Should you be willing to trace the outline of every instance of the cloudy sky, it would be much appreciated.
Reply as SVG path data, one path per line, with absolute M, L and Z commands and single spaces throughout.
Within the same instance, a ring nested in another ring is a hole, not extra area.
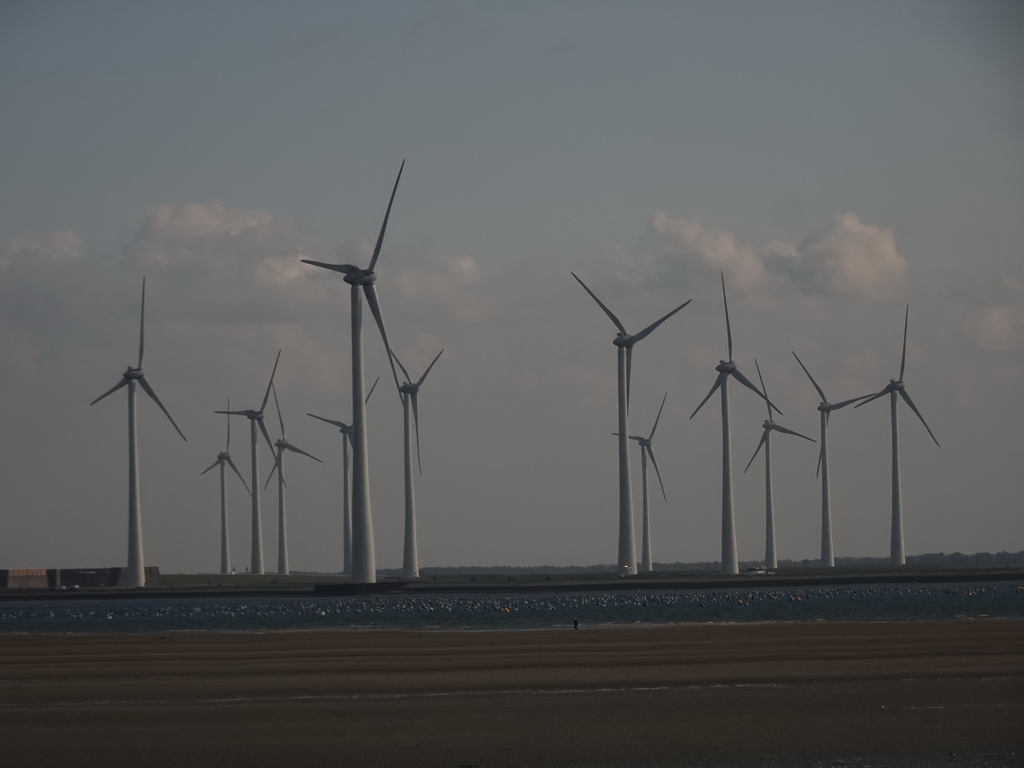
M 137 359 L 140 283 L 147 276 L 146 375 L 188 438 L 184 443 L 152 402 L 140 396 L 142 510 L 147 563 L 168 572 L 214 570 L 220 565 L 217 473 L 200 474 L 224 447 L 225 422 L 215 409 L 257 407 L 279 348 L 278 390 L 290 441 L 325 460 L 290 459 L 288 497 L 292 570 L 340 569 L 340 434 L 304 414 L 350 418 L 348 293 L 339 276 L 301 264 L 300 258 L 366 263 L 399 165 L 407 160 L 378 267 L 378 290 L 394 347 L 414 377 L 444 348 L 420 396 L 424 472 L 416 485 L 421 565 L 611 564 L 617 553 L 617 496 L 614 326 L 569 274 L 576 271 L 633 332 L 690 298 L 693 302 L 635 348 L 630 432 L 647 432 L 667 391 L 669 395 L 654 444 L 669 498 L 652 502 L 655 561 L 715 561 L 720 555 L 720 422 L 715 401 L 689 421 L 727 352 L 719 273 L 726 275 L 737 365 L 753 378 L 755 356 L 785 426 L 817 437 L 817 396 L 790 352 L 795 350 L 833 401 L 877 391 L 898 374 L 904 309 L 910 305 L 906 384 L 942 446 L 937 448 L 907 408 L 901 412 L 907 553 L 1024 549 L 1024 406 L 1024 7 L 1012 2 L 561 2 L 538 4 L 477 2 L 14 2 L 0 6 L 0 146 L 0 362 L 0 567 L 100 566 L 126 561 L 127 442 L 124 392 L 89 407 Z M 830 420 L 836 555 L 888 555 L 890 503 L 889 412 L 884 399 Z M 378 566 L 399 567 L 402 559 L 401 407 L 385 380 L 369 405 L 373 513 Z M 782 435 L 772 442 L 779 557 L 816 558 L 820 539 L 816 445 Z M 761 459 L 735 481 L 739 558 L 763 556 L 764 477 Z M 740 472 L 760 439 L 764 408 L 750 393 L 732 388 L 734 467 Z M 248 564 L 248 500 L 238 483 L 229 486 L 233 561 Z M 276 564 L 276 493 L 263 494 L 266 564 Z M 377 333 L 366 334 L 368 376 L 388 373 Z M 233 423 L 232 452 L 247 475 L 248 423 Z M 632 465 L 639 528 L 639 455 Z

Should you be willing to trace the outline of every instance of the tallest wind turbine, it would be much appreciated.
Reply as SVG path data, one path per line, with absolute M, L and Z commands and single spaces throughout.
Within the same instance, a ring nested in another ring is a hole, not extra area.
M 740 372 L 733 360 L 733 346 L 724 279 L 724 273 L 720 273 L 727 330 L 729 360 L 721 360 L 715 369 L 719 374 L 712 388 L 691 415 L 690 420 L 719 388 L 721 392 L 722 432 L 722 572 L 728 574 L 738 574 L 738 566 L 732 494 L 730 427 L 727 383 L 730 376 L 765 400 L 782 416 L 781 410 L 769 401 L 767 397 Z
M 633 575 L 637 573 L 635 550 L 631 484 L 629 460 L 628 410 L 631 371 L 632 349 L 635 344 L 645 338 L 666 320 L 693 301 L 688 300 L 636 334 L 629 334 L 619 319 L 596 296 L 575 273 L 570 273 L 613 322 L 618 332 L 612 343 L 617 347 L 618 375 L 618 430 L 619 508 L 619 529 L 617 566 L 619 575 L 626 573 Z
M 138 463 L 136 409 L 136 383 L 140 386 L 158 405 L 184 440 L 187 440 L 144 376 L 143 368 L 144 338 L 145 282 L 143 277 L 140 323 L 139 359 L 137 368 L 129 366 L 123 374 L 120 382 L 89 404 L 93 405 L 126 385 L 128 389 L 129 474 L 129 529 L 127 579 L 127 587 L 145 587 L 145 576 L 138 476 Z
M 352 517 L 353 557 L 351 578 L 354 583 L 376 583 L 376 572 L 369 484 L 368 446 L 366 426 L 362 337 L 362 299 L 364 295 L 380 331 L 388 356 L 397 390 L 400 387 L 374 285 L 377 277 L 374 268 L 378 259 L 396 191 L 404 166 L 404 159 L 395 182 L 369 267 L 363 268 L 348 264 L 331 264 L 303 259 L 304 263 L 342 273 L 345 282 L 351 285 L 351 325 L 353 442 Z
M 887 394 L 890 394 L 891 427 L 892 433 L 892 510 L 891 533 L 891 564 L 900 566 L 905 564 L 902 509 L 897 402 L 897 394 L 901 397 L 918 417 L 938 447 L 940 445 L 906 390 L 903 381 L 906 362 L 906 346 L 909 309 L 909 304 L 906 310 L 901 366 L 898 379 L 891 379 L 882 390 L 859 403 L 854 407 L 860 407 Z

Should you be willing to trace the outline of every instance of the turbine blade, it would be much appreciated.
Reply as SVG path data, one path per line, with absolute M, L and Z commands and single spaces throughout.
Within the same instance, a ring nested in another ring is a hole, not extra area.
M 213 413 L 217 414 L 240 415 L 247 416 L 249 415 L 250 411 L 246 410 L 217 410 Z
M 270 482 L 274 475 L 275 471 L 280 472 L 281 455 L 279 451 L 275 455 L 275 462 L 269 474 L 266 482 L 264 486 L 264 490 L 268 487 Z M 281 480 L 283 484 L 283 474 Z
M 416 434 L 416 441 L 417 461 L 419 474 L 422 476 L 422 470 L 420 444 L 418 413 L 418 393 L 414 391 L 408 395 L 410 397 L 414 419 L 415 430 Z
M 404 168 L 405 161 L 403 158 L 389 201 L 386 212 L 371 260 L 367 270 L 369 272 L 373 272 L 382 247 L 382 243 L 387 226 L 393 203 L 399 182 Z
M 154 400 L 170 421 L 180 436 L 187 442 L 187 439 L 184 435 L 154 391 L 143 375 L 138 380 L 140 385 L 147 394 Z
M 632 336 L 632 343 L 635 343 L 647 337 L 652 332 L 669 318 L 691 303 L 692 299 L 685 302 L 661 318 Z
M 122 376 L 122 379 L 113 387 L 100 396 L 93 400 L 90 404 L 90 406 L 100 401 L 128 384 L 128 379 Z
M 899 389 L 900 394 L 904 400 L 918 417 L 935 443 L 937 447 L 941 447 L 937 440 L 918 409 L 905 389 Z
M 898 380 L 902 382 L 904 375 L 906 360 L 906 348 L 909 313 L 909 305 L 908 303 L 905 313 L 905 324 L 903 342 L 900 371 Z
M 411 378 L 408 373 L 406 369 L 399 359 L 396 354 L 392 351 L 392 355 L 400 370 L 402 370 L 406 380 L 409 383 L 411 383 Z
M 611 311 L 586 285 L 575 273 L 571 272 L 571 274 L 601 308 L 612 321 L 618 329 L 624 335 L 628 335 L 626 329 L 616 316 Z
M 368 402 L 374 391 L 374 390 L 379 382 L 381 376 L 378 376 L 375 380 L 364 400 L 364 405 Z
M 649 441 L 653 439 L 656 429 L 660 420 L 661 415 L 667 398 L 667 391 L 664 396 L 653 426 L 648 439 Z
M 233 469 L 235 473 L 243 484 L 247 492 L 251 497 L 252 492 L 249 488 L 244 478 L 237 467 L 229 456 L 226 460 L 229 466 Z
M 772 413 L 772 405 L 767 397 L 767 393 L 762 374 L 759 368 L 759 365 L 755 357 L 755 365 L 761 385 L 761 392 L 763 393 L 766 403 L 768 411 L 768 420 L 772 421 L 773 418 Z
M 774 430 L 787 434 L 799 437 L 812 442 L 818 442 L 814 439 L 809 437 L 790 429 L 789 429 L 775 423 Z
M 360 269 L 354 265 L 344 264 L 332 264 L 306 259 L 301 259 L 300 261 L 311 265 L 343 273 L 344 274 L 349 274 Z
M 225 452 L 228 452 L 230 448 L 230 444 L 231 424 L 230 418 L 226 418 L 227 430 L 227 438 Z M 225 413 L 230 413 L 230 398 L 228 398 L 227 403 L 227 412 Z
M 762 433 L 762 437 L 757 446 L 754 453 L 745 468 L 743 473 L 745 473 L 756 457 L 760 450 L 762 446 L 766 443 L 768 435 L 770 431 L 770 428 L 765 428 Z
M 666 495 L 659 468 L 651 445 L 647 445 L 644 447 L 652 463 L 659 481 L 659 484 L 663 493 L 663 498 L 667 503 L 667 495 Z
M 313 418 L 332 425 L 337 427 L 340 429 L 346 429 L 348 425 L 340 421 L 329 419 L 307 412 L 307 415 Z
M 138 368 L 142 368 L 144 348 L 144 329 L 145 307 L 145 276 L 143 276 L 140 320 L 140 332 L 139 355 L 139 359 Z
M 268 402 L 273 384 L 274 378 L 281 354 L 282 349 L 279 349 L 268 385 L 259 412 L 262 414 Z
M 872 395 L 866 395 L 842 401 L 839 403 L 830 405 L 830 410 L 837 410 L 845 407 L 860 400 L 864 400 Z
M 264 422 L 262 414 L 256 419 L 262 433 L 266 440 L 268 445 L 273 453 L 276 453 L 275 447 Z
M 276 393 L 276 386 L 272 386 L 273 393 L 276 410 L 279 418 L 279 422 L 281 431 L 281 435 L 282 439 L 286 439 L 285 427 L 284 426 L 282 413 L 280 408 L 279 403 L 278 397 Z
M 710 398 L 714 393 L 722 384 L 723 378 L 726 374 L 719 374 L 713 386 L 704 399 L 703 399 L 689 418 L 692 420 L 693 417 Z
M 204 475 L 211 470 L 216 467 L 221 463 L 221 459 L 219 458 L 206 469 L 201 472 L 200 475 Z
M 726 293 L 724 279 L 724 271 L 720 272 L 723 297 L 727 327 L 728 351 L 728 359 L 731 363 L 733 359 L 733 344 L 731 330 L 731 325 L 729 317 Z
M 819 450 L 818 457 L 816 472 L 816 480 L 820 475 L 820 473 L 822 462 L 824 447 L 823 445 Z
M 822 402 L 827 404 L 828 401 L 823 391 L 811 375 L 795 352 L 791 350 L 795 358 L 810 380 L 818 394 Z
M 421 386 L 434 365 L 440 357 L 444 350 L 443 348 L 429 365 L 426 370 L 415 384 L 417 388 Z
M 626 364 L 626 402 L 627 412 L 630 404 L 631 386 L 632 349 L 632 345 L 630 345 L 625 347 Z
M 868 396 L 856 405 L 855 408 L 858 408 L 862 406 L 887 394 L 888 394 L 889 390 L 888 386 L 877 393 L 873 395 Z
M 363 286 L 365 296 L 374 318 L 378 326 L 386 350 L 396 386 L 396 390 L 400 390 L 400 385 L 395 367 L 394 358 L 388 339 L 384 323 L 375 289 L 373 283 L 369 283 Z
M 748 388 L 766 401 L 780 415 L 784 415 L 782 411 L 773 403 L 754 385 L 739 371 L 739 369 L 734 367 L 731 373 L 741 384 Z
M 284 446 L 285 450 L 286 449 L 299 454 L 303 455 L 312 459 L 318 462 L 323 463 L 319 458 L 289 443 Z

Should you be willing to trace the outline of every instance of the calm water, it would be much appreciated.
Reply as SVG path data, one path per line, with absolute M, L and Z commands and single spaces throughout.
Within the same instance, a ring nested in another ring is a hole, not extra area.
M 575 617 L 583 627 L 616 624 L 796 621 L 884 621 L 1024 617 L 1024 586 L 1011 582 L 928 585 L 875 585 L 835 587 L 687 590 L 663 592 L 625 591 L 538 594 L 386 595 L 367 597 L 290 597 L 166 599 L 0 601 L 0 633 L 94 632 L 159 633 L 174 631 L 253 631 L 361 628 L 455 630 L 536 629 L 571 627 Z

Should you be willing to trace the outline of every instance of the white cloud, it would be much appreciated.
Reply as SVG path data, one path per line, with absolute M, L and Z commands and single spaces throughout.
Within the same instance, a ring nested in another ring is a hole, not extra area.
M 872 302 L 887 301 L 896 297 L 907 270 L 907 261 L 897 250 L 893 230 L 864 223 L 853 212 L 837 216 L 820 234 L 808 237 L 796 249 L 796 257 L 790 256 L 787 273 L 802 287 L 810 292 L 849 297 Z
M 468 324 L 478 322 L 491 315 L 496 310 L 496 297 L 484 277 L 476 261 L 471 256 L 462 256 L 439 261 L 421 267 L 400 270 L 395 278 L 399 293 L 404 300 L 430 306 L 461 323 Z
M 626 282 L 663 282 L 682 285 L 696 276 L 710 277 L 721 271 L 737 290 L 750 290 L 770 282 L 782 280 L 803 291 L 814 294 L 848 297 L 871 302 L 890 301 L 898 296 L 907 270 L 906 258 L 898 251 L 893 230 L 864 223 L 855 213 L 839 215 L 820 232 L 794 244 L 776 240 L 760 245 L 745 242 L 737 234 L 721 229 L 709 228 L 694 220 L 657 213 L 650 220 L 639 247 L 623 257 L 625 269 L 619 271 Z M 637 274 L 644 275 L 639 281 L 630 277 Z

